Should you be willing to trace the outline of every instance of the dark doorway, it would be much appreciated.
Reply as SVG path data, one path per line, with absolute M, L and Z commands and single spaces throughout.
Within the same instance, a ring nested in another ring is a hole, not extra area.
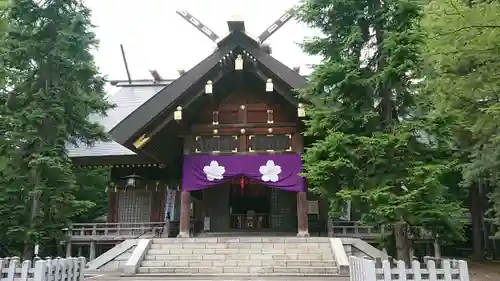
M 252 230 L 258 230 L 269 229 L 270 225 L 271 201 L 271 188 L 258 183 L 254 183 L 245 178 L 231 183 L 229 195 L 230 215 L 230 227 L 233 229 L 238 229 L 242 230 L 247 229 Z

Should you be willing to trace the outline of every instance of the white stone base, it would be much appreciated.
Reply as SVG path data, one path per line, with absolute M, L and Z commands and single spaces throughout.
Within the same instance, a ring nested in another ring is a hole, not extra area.
M 297 237 L 309 237 L 310 235 L 308 231 L 307 230 L 303 231 L 299 230 L 297 234 Z
M 178 233 L 177 238 L 190 238 L 190 236 L 189 232 L 179 232 L 179 235 Z

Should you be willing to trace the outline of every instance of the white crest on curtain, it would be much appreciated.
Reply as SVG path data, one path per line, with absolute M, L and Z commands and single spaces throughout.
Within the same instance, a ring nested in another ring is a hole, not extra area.
M 215 179 L 219 180 L 223 179 L 223 175 L 225 172 L 225 167 L 223 166 L 219 166 L 219 164 L 217 161 L 213 160 L 214 161 L 211 161 L 209 166 L 205 166 L 203 169 L 203 170 L 207 177 L 207 180 L 212 181 L 216 180 Z
M 280 166 L 275 164 L 273 160 L 267 160 L 266 165 L 260 166 L 259 171 L 262 175 L 261 180 L 265 182 L 271 181 L 272 182 L 277 182 L 279 179 L 279 175 L 282 171 Z

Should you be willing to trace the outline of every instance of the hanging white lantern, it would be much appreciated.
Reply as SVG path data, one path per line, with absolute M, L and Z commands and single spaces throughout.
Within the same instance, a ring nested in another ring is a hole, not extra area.
M 297 113 L 298 117 L 301 118 L 305 117 L 306 114 L 305 111 L 304 105 L 301 103 L 298 104 Z
M 129 188 L 129 187 L 133 188 L 137 187 L 139 181 L 144 179 L 141 176 L 133 174 L 125 177 L 124 178 L 126 181 L 125 187 Z
M 266 92 L 273 92 L 274 89 L 272 80 L 270 77 L 268 80 L 267 78 L 266 87 Z
M 182 120 L 182 107 L 180 106 L 179 105 L 174 113 L 174 120 L 178 121 Z
M 235 60 L 235 70 L 243 70 L 243 59 L 241 54 L 239 54 Z
M 205 86 L 205 93 L 208 94 L 212 94 L 213 92 L 213 88 L 212 81 L 210 80 L 208 80 L 206 85 Z

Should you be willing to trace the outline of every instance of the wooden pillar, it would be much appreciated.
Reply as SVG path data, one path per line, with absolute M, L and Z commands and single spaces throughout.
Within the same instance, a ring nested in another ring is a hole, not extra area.
M 158 192 L 154 190 L 150 190 L 152 191 L 149 191 L 150 201 L 149 209 L 150 207 L 149 214 L 150 212 L 149 218 L 149 222 L 158 222 L 157 217 L 157 212 L 158 198 L 157 194 Z
M 89 261 L 91 261 L 95 259 L 96 257 L 96 243 L 95 241 L 91 241 L 90 243 L 89 256 Z
M 190 237 L 190 192 L 188 191 L 183 191 L 181 192 L 180 213 L 180 224 L 178 237 L 181 238 Z
M 117 221 L 117 216 L 118 196 L 118 192 L 116 192 L 109 190 L 108 193 L 108 207 L 107 222 L 109 223 L 113 223 Z
M 308 223 L 308 211 L 307 192 L 298 192 L 297 195 L 297 209 L 298 227 L 298 231 L 297 236 L 299 236 L 304 237 L 309 236 Z
M 83 249 L 82 246 L 79 246 L 78 248 L 77 257 L 82 257 L 82 253 Z

